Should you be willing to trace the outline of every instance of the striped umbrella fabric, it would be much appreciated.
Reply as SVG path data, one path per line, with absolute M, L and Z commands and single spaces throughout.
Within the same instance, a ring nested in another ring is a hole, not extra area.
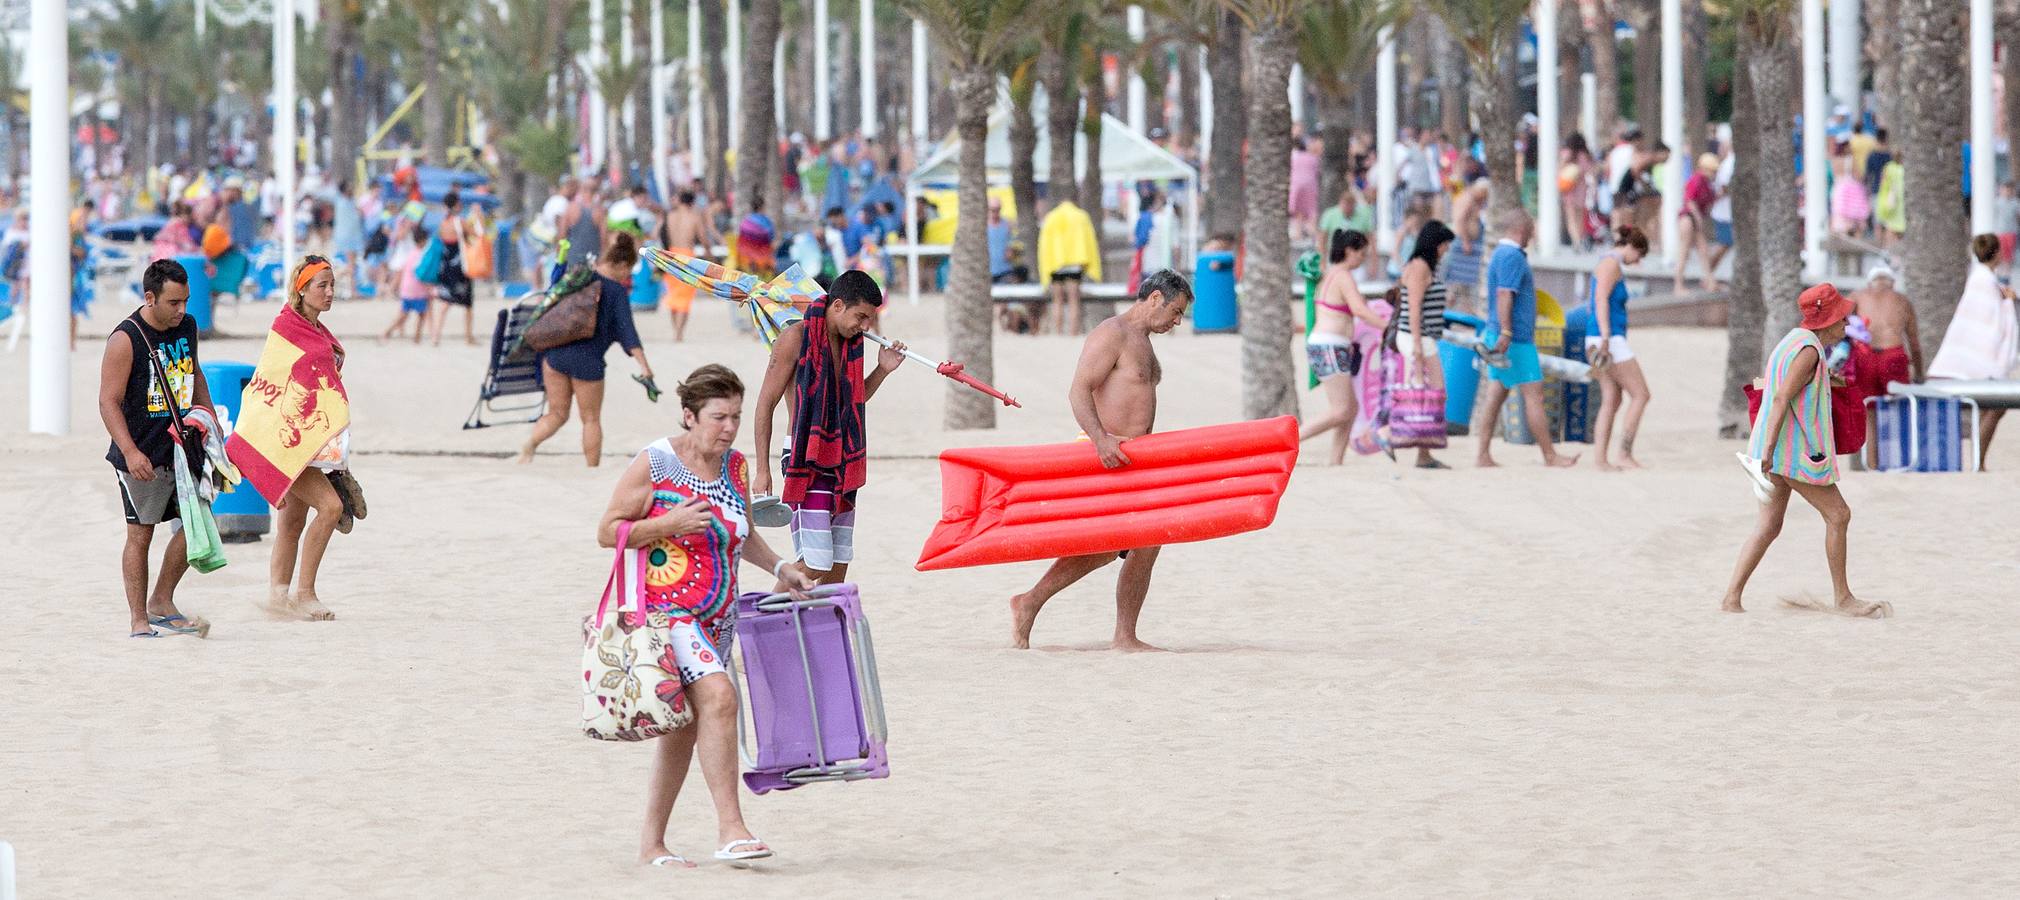
M 702 259 L 657 248 L 649 248 L 642 254 L 647 264 L 696 289 L 700 293 L 742 305 L 767 346 L 775 341 L 780 329 L 802 319 L 806 308 L 825 299 L 826 293 L 814 279 L 805 275 L 798 265 L 793 265 L 769 281 Z

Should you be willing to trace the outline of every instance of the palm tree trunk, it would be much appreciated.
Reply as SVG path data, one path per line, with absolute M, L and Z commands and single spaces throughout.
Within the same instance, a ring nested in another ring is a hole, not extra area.
M 1730 186 L 1733 209 L 1734 248 L 1732 278 L 1728 286 L 1728 311 L 1725 377 L 1718 410 L 1718 434 L 1722 439 L 1744 438 L 1752 429 L 1743 390 L 1762 370 L 1766 348 L 1763 338 L 1765 308 L 1762 301 L 1758 209 L 1761 187 L 1755 164 L 1763 138 L 1747 65 L 1734 66 L 1732 130 L 1738 160 Z M 1749 59 L 1755 49 L 1746 29 L 1741 29 L 1738 58 Z
M 776 217 L 782 213 L 781 207 L 769 202 L 777 192 L 776 187 L 768 184 L 769 156 L 776 153 L 776 131 L 773 100 L 773 64 L 781 16 L 780 0 L 752 0 L 743 22 L 746 32 L 742 64 L 741 117 L 736 168 L 736 191 L 738 211 L 762 207 Z
M 1232 12 L 1222 12 L 1218 38 L 1209 46 L 1209 65 L 1214 116 L 1207 183 L 1209 190 L 1204 199 L 1205 227 L 1209 237 L 1239 241 L 1242 234 L 1245 214 L 1243 149 L 1248 137 L 1248 110 L 1243 82 L 1244 64 L 1244 25 Z M 1287 192 L 1283 205 L 1287 208 Z
M 1084 107 L 1080 127 L 1085 137 L 1084 170 L 1079 189 L 1079 205 L 1093 218 L 1098 242 L 1102 227 L 1104 205 L 1100 147 L 1102 138 L 1103 114 L 1108 100 L 1106 80 L 1103 76 L 1103 53 L 1091 49 L 1086 58 L 1087 69 L 1082 74 Z
M 417 32 L 417 38 L 421 48 L 422 82 L 425 89 L 421 101 L 421 111 L 424 161 L 432 166 L 446 163 L 446 87 L 443 82 L 441 67 L 441 23 L 421 19 Z
M 695 162 L 705 167 L 706 181 L 713 196 L 722 197 L 729 186 L 724 164 L 731 125 L 728 121 L 728 77 L 723 48 L 727 46 L 726 3 L 739 0 L 704 0 L 700 3 L 703 55 L 704 125 L 697 147 L 691 145 L 690 150 L 698 155 Z
M 1436 19 L 1435 68 L 1439 91 L 1440 130 L 1449 141 L 1463 142 L 1469 130 L 1470 116 L 1467 101 L 1467 62 L 1464 48 L 1454 39 L 1442 19 Z
M 1897 127 L 1901 122 L 1897 92 L 1901 67 L 1900 38 L 1898 31 L 1898 0 L 1862 0 L 1865 23 L 1865 54 L 1872 62 L 1874 92 L 1877 102 L 1876 113 L 1879 121 L 1890 127 Z
M 1997 19 L 1996 34 L 2006 37 L 2000 59 L 2002 82 L 2009 87 L 2002 92 L 2004 123 L 2006 127 L 2008 145 L 2012 153 L 2020 154 L 2020 45 L 2011 39 L 2020 35 L 2020 4 L 2002 3 L 1996 12 Z M 2008 180 L 2012 180 L 2018 172 L 2009 164 Z
M 1149 56 L 1141 67 L 1145 83 L 1145 127 L 1151 131 L 1164 130 L 1169 134 L 1165 103 L 1167 86 L 1169 79 L 1169 48 L 1163 42 L 1155 42 L 1149 48 Z
M 1585 44 L 1583 27 L 1574 4 L 1561 4 L 1558 16 L 1558 49 L 1559 59 L 1558 84 L 1560 108 L 1567 113 L 1560 123 L 1560 141 L 1565 135 L 1583 129 L 1578 111 L 1582 108 L 1582 55 Z M 1558 162 L 1551 160 L 1546 168 L 1540 168 L 1538 172 L 1555 171 Z
M 1198 139 L 1200 99 L 1200 74 L 1197 62 L 1197 48 L 1190 43 L 1180 42 L 1178 46 L 1178 100 L 1171 130 L 1177 139 L 1177 146 L 1187 148 L 1195 147 Z
M 1318 111 L 1322 119 L 1323 146 L 1320 201 L 1322 206 L 1334 203 L 1350 182 L 1352 124 L 1348 101 L 1345 97 L 1320 93 L 1317 99 Z M 1326 251 L 1325 236 L 1321 235 L 1320 251 Z
M 1010 147 L 1010 180 L 1017 213 L 1016 228 L 1018 242 L 1022 244 L 1027 260 L 1034 264 L 1040 221 L 1036 194 L 1034 157 L 1037 139 L 1037 129 L 1032 108 L 1035 75 L 1026 75 L 1012 79 L 1011 110 L 1008 139 Z
M 1522 169 L 1515 147 L 1519 131 L 1520 106 L 1515 93 L 1513 34 L 1500 45 L 1509 48 L 1498 59 L 1473 58 L 1473 68 L 1479 77 L 1474 83 L 1474 103 L 1479 115 L 1485 160 L 1491 185 L 1490 200 L 1490 221 L 1497 230 L 1508 214 L 1521 208 Z
M 341 182 L 353 177 L 355 161 L 363 143 L 361 123 L 359 119 L 359 92 L 353 69 L 357 42 L 356 25 L 342 0 L 324 0 L 321 8 L 325 29 L 323 37 L 329 48 L 329 88 L 331 96 L 329 111 L 330 168 Z
M 1243 415 L 1250 420 L 1297 413 L 1298 405 L 1291 341 L 1294 333 L 1290 319 L 1290 250 L 1287 223 L 1291 126 L 1288 90 L 1290 70 L 1296 55 L 1296 35 L 1291 24 L 1265 21 L 1248 38 L 1247 67 L 1255 98 L 1249 109 L 1254 127 L 1249 130 L 1252 165 L 1247 166 L 1245 191 L 1247 256 L 1240 316 Z
M 1791 26 L 1785 15 L 1773 21 L 1741 26 L 1755 28 L 1748 54 L 1742 56 L 1749 68 L 1756 121 L 1760 136 L 1750 167 L 1759 178 L 1754 220 L 1761 280 L 1761 300 L 1766 312 L 1762 349 L 1768 350 L 1799 322 L 1800 312 L 1796 300 L 1803 287 L 1801 277 L 1801 224 L 1796 185 L 1792 177 L 1775 177 L 1771 173 L 1792 173 L 1795 169 L 1793 144 L 1786 130 L 1796 96 L 1798 76 Z
M 971 213 L 971 227 L 956 228 L 945 308 L 945 326 L 952 357 L 963 361 L 968 372 L 984 382 L 993 380 L 993 304 L 990 287 L 987 235 L 982 214 Z M 954 80 L 960 148 L 959 205 L 962 210 L 979 211 L 986 208 L 986 152 L 989 116 L 995 100 L 995 71 L 984 64 L 962 69 Z M 952 429 L 994 428 L 996 423 L 996 408 L 990 398 L 951 380 L 946 384 L 945 427 Z
M 1966 138 L 1966 104 L 1959 102 L 1912 103 L 1912 114 L 1899 121 L 1905 139 L 1897 142 L 1905 169 L 1906 223 L 1904 258 L 1925 357 L 1933 356 L 1947 330 L 1968 273 L 1964 256 L 1971 235 L 1961 205 L 1964 172 L 1957 148 Z M 1966 7 L 1951 0 L 1899 0 L 1898 13 L 1902 83 L 1912 86 L 1916 97 L 1957 98 L 1968 96 L 1964 68 L 1958 64 L 1965 48 Z
M 1617 9 L 1635 30 L 1633 67 L 1633 117 L 1648 137 L 1650 145 L 1659 138 L 1661 109 L 1660 71 L 1661 22 L 1655 0 L 1613 0 Z
M 1609 0 L 1587 0 L 1591 13 L 1587 26 L 1587 41 L 1592 54 L 1596 85 L 1595 95 L 1596 129 L 1598 134 L 1587 136 L 1596 153 L 1610 144 L 1617 132 L 1619 117 L 1619 75 L 1614 28 L 1615 17 Z
M 1048 102 L 1047 112 L 1048 162 L 1047 198 L 1053 203 L 1076 196 L 1073 166 L 1074 133 L 1079 110 L 1075 72 L 1064 48 L 1053 46 L 1045 49 L 1041 58 L 1042 76 Z
M 1414 17 L 1405 24 L 1402 38 L 1403 70 L 1400 91 L 1400 122 L 1405 128 L 1424 128 L 1429 118 L 1425 101 L 1425 82 L 1429 79 L 1433 54 L 1433 40 L 1431 32 L 1436 16 L 1424 15 Z

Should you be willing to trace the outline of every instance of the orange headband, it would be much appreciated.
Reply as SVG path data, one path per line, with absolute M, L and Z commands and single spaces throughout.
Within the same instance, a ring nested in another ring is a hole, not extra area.
M 316 274 L 330 269 L 330 265 L 324 261 L 317 261 L 305 265 L 296 276 L 293 289 L 293 294 L 300 295 Z

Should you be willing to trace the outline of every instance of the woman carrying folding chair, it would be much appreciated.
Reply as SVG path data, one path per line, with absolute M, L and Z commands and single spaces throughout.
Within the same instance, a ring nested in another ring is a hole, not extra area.
M 718 861 L 740 862 L 769 857 L 773 851 L 746 827 L 739 804 L 736 688 L 727 667 L 735 632 L 738 559 L 771 571 L 800 600 L 815 584 L 750 529 L 748 463 L 732 446 L 739 432 L 745 387 L 731 370 L 713 363 L 696 370 L 678 386 L 683 432 L 648 446 L 626 468 L 599 525 L 600 545 L 614 548 L 623 530 L 628 557 L 635 552 L 643 572 L 642 600 L 623 614 L 657 628 L 649 613 L 667 613 L 665 643 L 686 695 L 683 703 L 693 709 L 693 722 L 658 739 L 639 856 L 642 865 L 686 868 L 694 864 L 666 848 L 666 826 L 693 757 L 697 756 L 717 813 Z

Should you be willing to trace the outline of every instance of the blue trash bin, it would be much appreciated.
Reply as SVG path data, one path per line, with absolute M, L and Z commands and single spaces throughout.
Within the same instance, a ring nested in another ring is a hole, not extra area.
M 242 482 L 219 494 L 212 506 L 221 539 L 228 543 L 253 542 L 270 531 L 271 515 L 269 504 L 248 482 Z M 212 360 L 201 365 L 222 428 L 228 433 L 234 426 L 240 413 L 243 391 L 255 373 L 252 365 L 233 361 Z
M 629 300 L 635 310 L 650 310 L 656 308 L 659 304 L 662 293 L 662 287 L 655 270 L 641 258 L 634 269 L 632 276 L 632 284 Z
M 1445 412 L 1448 434 L 1465 435 L 1470 433 L 1470 419 L 1483 375 L 1476 366 L 1477 356 L 1475 350 L 1442 338 L 1439 343 L 1440 363 L 1444 378 L 1447 397 Z M 1484 332 L 1484 320 L 1448 308 L 1445 316 L 1447 327 L 1458 325 L 1471 328 L 1476 335 Z
M 1563 440 L 1567 442 L 1592 443 L 1593 415 L 1601 398 L 1600 388 L 1596 381 L 1585 384 L 1565 382 L 1561 385 L 1563 396 Z M 1564 330 L 1564 358 L 1575 361 L 1587 362 L 1584 345 L 1586 335 L 1594 331 L 1590 307 L 1582 306 L 1567 314 Z
M 213 307 L 210 280 L 205 268 L 207 260 L 201 253 L 173 257 L 175 261 L 182 265 L 188 277 L 189 295 L 187 313 L 193 318 L 200 336 L 208 336 L 213 330 Z
M 1194 333 L 1224 333 L 1238 330 L 1238 308 L 1235 285 L 1235 254 L 1222 251 L 1199 254 L 1194 278 L 1194 302 L 1192 308 Z

